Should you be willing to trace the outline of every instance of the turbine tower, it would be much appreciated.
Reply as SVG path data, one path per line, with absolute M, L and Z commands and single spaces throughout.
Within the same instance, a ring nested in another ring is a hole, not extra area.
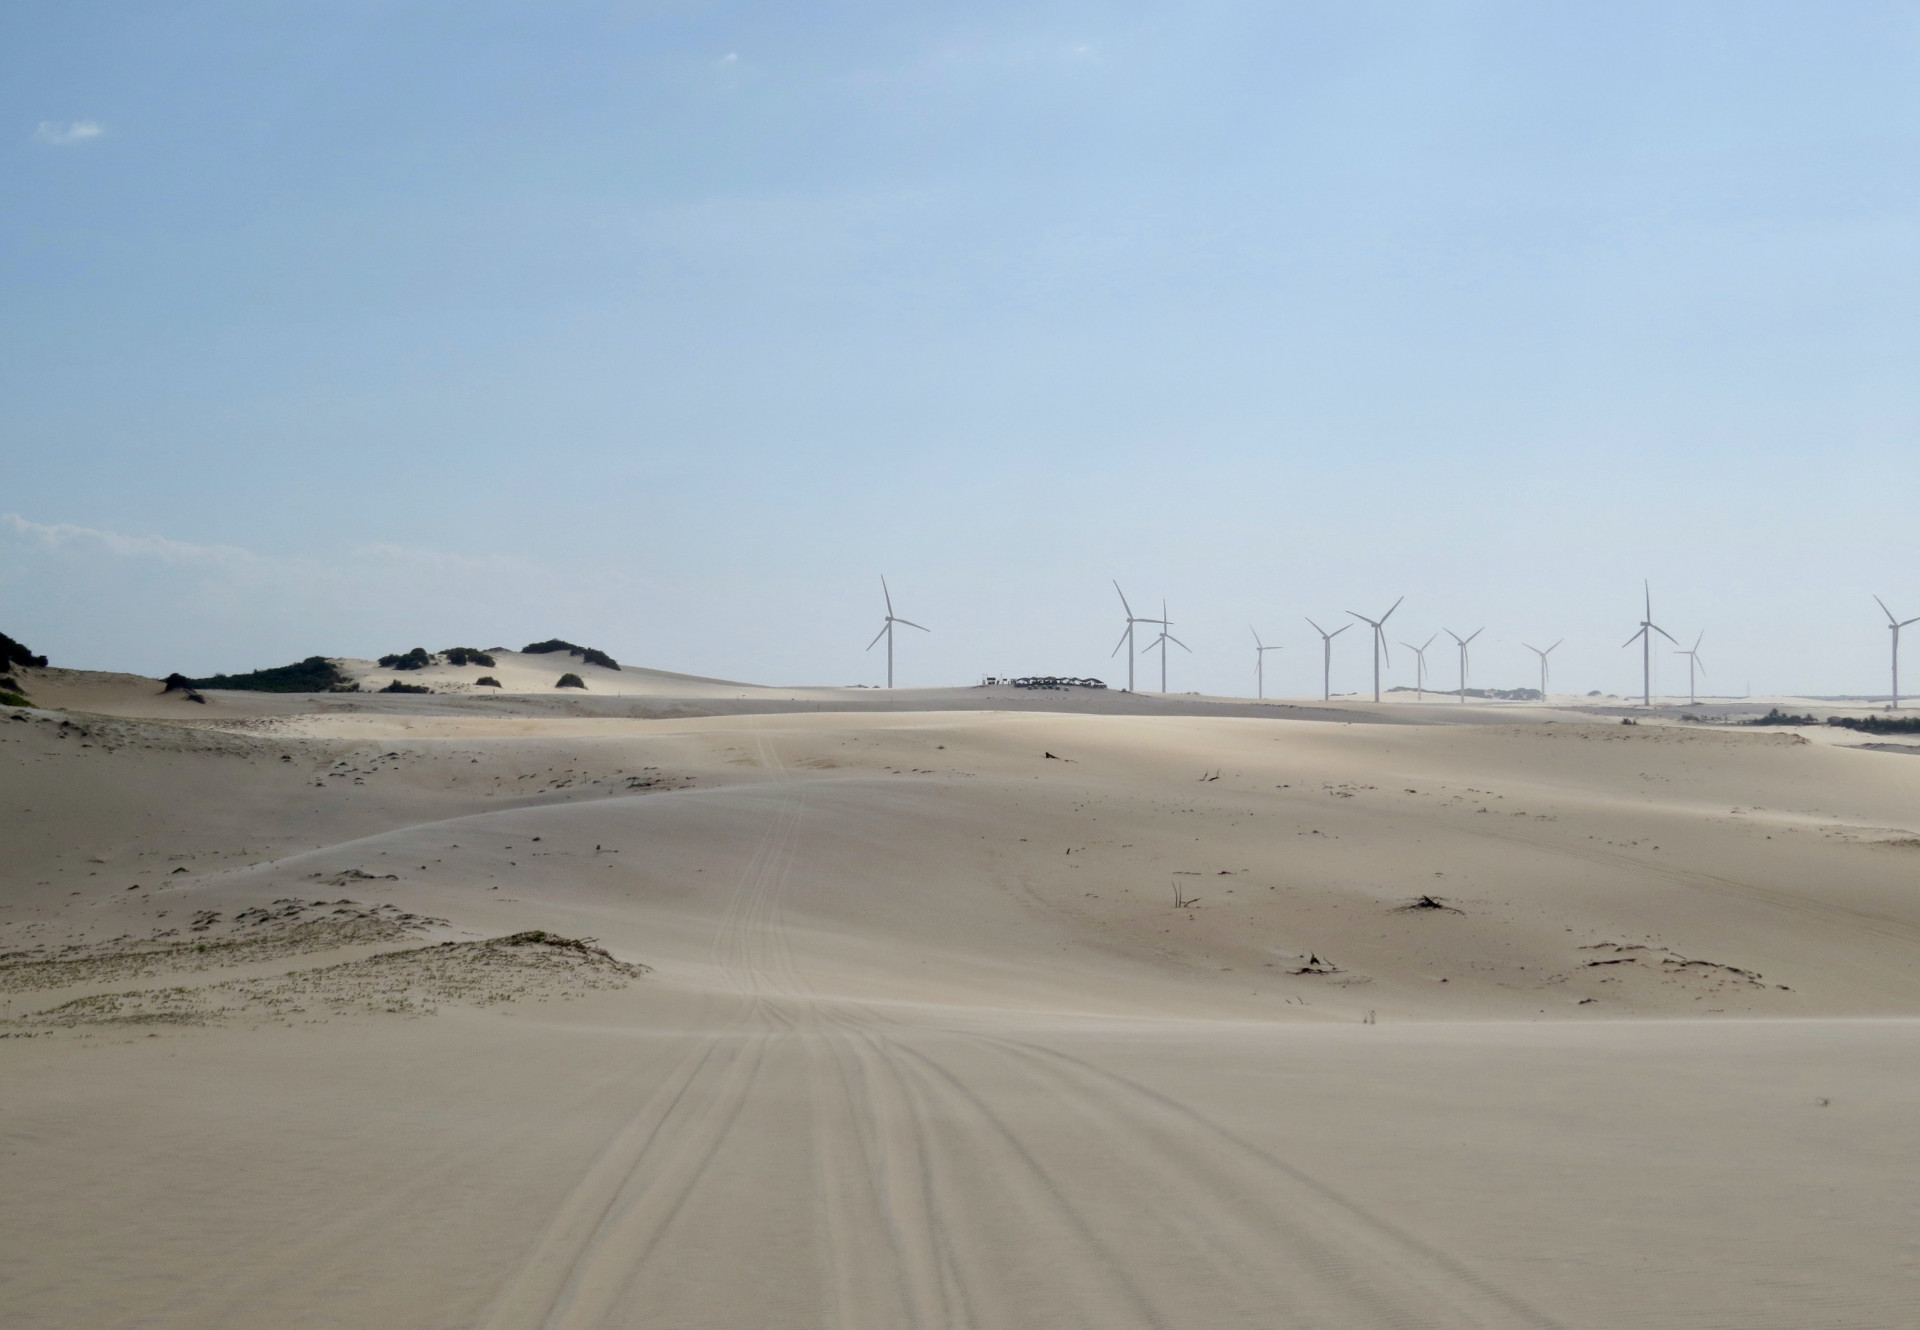
M 1161 626 L 1161 630 L 1154 640 L 1148 644 L 1146 651 L 1151 652 L 1157 645 L 1161 654 L 1161 687 L 1160 692 L 1164 695 L 1167 691 L 1167 645 L 1171 643 L 1180 646 L 1191 654 L 1191 648 L 1177 638 L 1172 636 L 1168 630 L 1171 621 L 1166 617 L 1166 606 L 1163 600 L 1162 617 L 1157 621 Z
M 1345 625 L 1329 634 L 1308 616 L 1307 620 L 1323 638 L 1323 701 L 1330 700 L 1330 677 L 1331 639 L 1348 630 L 1352 625 Z
M 1523 643 L 1527 648 L 1539 657 L 1541 682 L 1540 686 L 1541 698 L 1543 704 L 1547 699 L 1549 671 L 1548 655 L 1564 642 L 1563 638 L 1548 648 L 1542 649 Z
M 883 575 L 883 594 L 886 605 L 886 616 L 880 631 L 869 645 L 868 652 L 884 637 L 887 643 L 887 688 L 892 689 L 894 685 L 894 647 L 893 632 L 895 624 L 901 624 L 926 632 L 931 632 L 921 625 L 899 618 L 894 614 L 889 591 Z
M 1272 650 L 1283 649 L 1279 646 L 1268 646 L 1262 643 L 1256 630 L 1249 627 L 1256 643 L 1256 662 L 1257 696 L 1259 700 L 1264 700 L 1264 676 L 1263 669 L 1265 652 Z
M 1623 643 L 1623 648 L 1630 645 L 1636 640 L 1641 640 L 1643 647 L 1643 704 L 1651 707 L 1651 635 L 1656 632 L 1667 639 L 1677 647 L 1678 643 L 1671 635 L 1651 621 L 1650 585 L 1643 581 L 1643 591 L 1645 595 L 1645 613 L 1637 632 Z
M 1347 613 L 1370 625 L 1373 631 L 1373 699 L 1377 704 L 1380 700 L 1380 671 L 1382 656 L 1386 651 L 1386 641 L 1384 635 L 1384 624 L 1404 599 L 1403 595 L 1377 621 L 1352 611 Z
M 1455 641 L 1458 647 L 1460 684 L 1459 689 L 1459 700 L 1463 705 L 1467 699 L 1466 691 L 1469 668 L 1469 657 L 1468 644 L 1484 631 L 1484 627 L 1463 638 L 1449 630 L 1445 630 Z
M 1704 666 L 1700 664 L 1698 658 L 1699 646 L 1704 637 L 1704 629 L 1696 638 L 1695 647 L 1674 652 L 1689 657 L 1689 704 L 1694 706 L 1697 702 L 1695 694 L 1695 671 L 1704 674 Z
M 1424 674 L 1425 668 L 1424 653 L 1438 635 L 1434 634 L 1427 641 L 1419 646 L 1403 641 L 1403 647 L 1413 652 L 1416 658 L 1416 681 L 1417 701 L 1424 701 Z
M 1920 616 L 1904 621 L 1899 621 L 1879 597 L 1875 596 L 1876 603 L 1880 605 L 1889 622 L 1892 646 L 1892 670 L 1891 709 L 1898 710 L 1900 706 L 1898 660 L 1900 633 L 1903 628 L 1920 621 Z
M 1126 617 L 1126 626 L 1119 643 L 1110 655 L 1117 655 L 1122 646 L 1127 647 L 1129 660 L 1128 692 L 1134 691 L 1134 664 L 1136 653 L 1134 642 L 1134 628 L 1137 623 L 1160 623 L 1162 621 L 1134 616 L 1124 595 L 1115 579 L 1114 584 L 1117 593 L 1121 599 Z

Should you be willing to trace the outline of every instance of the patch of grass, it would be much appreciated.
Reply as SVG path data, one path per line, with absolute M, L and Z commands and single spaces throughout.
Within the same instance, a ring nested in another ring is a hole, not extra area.
M 500 688 L 502 686 L 498 680 L 491 676 L 483 676 L 476 680 L 476 686 L 483 687 Z
M 30 707 L 34 704 L 23 695 L 10 691 L 0 690 L 0 705 L 19 707 Z
M 321 656 L 313 656 L 295 664 L 252 671 L 241 675 L 218 674 L 207 678 L 192 679 L 176 674 L 168 676 L 169 689 L 177 687 L 287 693 L 335 691 L 352 682 L 333 661 Z

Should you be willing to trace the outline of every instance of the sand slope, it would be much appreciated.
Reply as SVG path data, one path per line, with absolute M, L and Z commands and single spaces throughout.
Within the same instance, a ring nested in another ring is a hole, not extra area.
M 1293 1326 L 1906 1325 L 1913 1303 L 1914 1057 L 1920 1026 L 1920 763 L 1833 740 L 1467 709 L 1476 724 L 1357 724 L 1233 714 L 1131 714 L 972 710 L 638 717 L 458 709 L 274 710 L 181 723 L 33 713 L 0 722 L 0 806 L 9 816 L 0 907 L 4 1181 L 0 1242 L 10 1315 L 25 1326 Z M 608 957 L 523 939 L 527 930 L 598 939 Z

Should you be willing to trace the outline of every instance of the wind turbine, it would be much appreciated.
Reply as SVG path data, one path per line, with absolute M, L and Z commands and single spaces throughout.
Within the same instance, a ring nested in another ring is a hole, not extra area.
M 1705 673 L 1704 668 L 1698 661 L 1698 653 L 1700 644 L 1704 637 L 1704 629 L 1696 638 L 1695 647 L 1674 652 L 1687 656 L 1689 660 L 1689 705 L 1695 705 L 1697 701 L 1695 694 L 1695 673 L 1696 667 L 1700 673 Z
M 1256 643 L 1256 675 L 1258 686 L 1257 696 L 1259 700 L 1264 700 L 1264 678 L 1263 669 L 1265 651 L 1281 649 L 1281 646 L 1268 646 L 1262 643 L 1256 630 L 1249 627 Z
M 884 637 L 887 643 L 887 688 L 892 689 L 894 685 L 894 651 L 893 630 L 896 623 L 912 627 L 924 632 L 931 632 L 921 625 L 899 618 L 894 614 L 889 591 L 883 575 L 883 594 L 886 604 L 886 615 L 882 628 L 867 648 L 868 652 Z
M 1114 584 L 1117 593 L 1121 599 L 1126 617 L 1126 626 L 1119 643 L 1110 655 L 1116 655 L 1123 646 L 1127 648 L 1129 661 L 1128 692 L 1134 691 L 1134 662 L 1136 653 L 1134 645 L 1134 626 L 1139 623 L 1162 623 L 1162 621 L 1134 616 L 1124 595 L 1115 579 Z
M 1330 700 L 1330 674 L 1331 640 L 1352 626 L 1347 624 L 1329 634 L 1308 616 L 1307 620 L 1323 638 L 1323 700 Z
M 1540 693 L 1543 704 L 1547 699 L 1549 672 L 1548 655 L 1564 642 L 1563 638 L 1548 648 L 1542 649 L 1523 643 L 1529 650 L 1534 652 L 1539 658 L 1541 677 Z
M 1900 707 L 1898 660 L 1900 633 L 1903 628 L 1920 621 L 1920 616 L 1904 621 L 1899 621 L 1876 594 L 1874 598 L 1888 618 L 1892 645 L 1892 687 L 1891 708 L 1897 711 Z
M 1434 634 L 1424 643 L 1418 646 L 1403 641 L 1403 646 L 1414 653 L 1416 657 L 1416 681 L 1417 701 L 1424 701 L 1424 673 L 1425 669 L 1424 652 L 1438 635 Z
M 1373 699 L 1377 704 L 1380 700 L 1380 669 L 1382 656 L 1386 651 L 1386 641 L 1384 635 L 1384 624 L 1404 599 L 1403 595 L 1377 621 L 1349 610 L 1350 615 L 1367 623 L 1372 627 L 1373 633 L 1374 658 L 1373 663 L 1374 694 Z
M 1460 683 L 1459 688 L 1459 700 L 1463 705 L 1467 699 L 1467 685 L 1469 661 L 1468 644 L 1484 631 L 1484 627 L 1463 638 L 1448 629 L 1447 634 L 1454 639 L 1458 646 Z
M 1678 643 L 1671 635 L 1651 621 L 1650 585 L 1643 581 L 1643 590 L 1645 594 L 1645 615 L 1640 623 L 1638 631 L 1623 643 L 1623 649 L 1637 639 L 1643 642 L 1643 704 L 1651 707 L 1651 635 L 1656 632 L 1667 639 L 1677 647 Z
M 1167 631 L 1171 621 L 1166 617 L 1166 608 L 1164 600 L 1161 620 L 1151 621 L 1161 624 L 1161 631 L 1146 649 L 1150 653 L 1157 645 L 1161 654 L 1161 694 L 1167 693 L 1167 645 L 1171 643 L 1180 646 L 1191 654 L 1191 648 Z

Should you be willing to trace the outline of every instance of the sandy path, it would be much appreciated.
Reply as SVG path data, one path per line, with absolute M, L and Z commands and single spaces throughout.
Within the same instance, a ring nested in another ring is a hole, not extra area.
M 371 732 L 273 732 L 214 752 L 28 733 L 0 755 L 37 802 L 112 822 L 117 862 L 167 862 L 140 831 L 150 821 L 195 871 L 146 891 L 103 881 L 53 833 L 11 849 L 37 878 L 10 878 L 9 927 L 109 938 L 214 913 L 311 894 L 379 900 L 431 920 L 427 941 L 541 928 L 594 936 L 655 971 L 622 990 L 552 991 L 418 1018 L 246 1007 L 212 1025 L 35 1027 L 0 1042 L 0 1269 L 10 1320 L 29 1327 L 922 1327 L 1905 1326 L 1920 1282 L 1915 854 L 1915 763 L 1752 735 L 1534 734 L 1507 727 L 1277 725 L 1234 718 L 947 715 L 743 717 Z M 1203 905 L 1174 911 L 1163 896 L 1169 873 L 1191 873 Z M 222 834 L 276 848 L 264 862 L 221 855 Z M 1418 890 L 1442 890 L 1462 911 L 1401 912 Z M 1331 974 L 1285 972 L 1312 947 L 1342 962 Z M 629 788 L 635 771 L 664 771 L 683 783 Z

